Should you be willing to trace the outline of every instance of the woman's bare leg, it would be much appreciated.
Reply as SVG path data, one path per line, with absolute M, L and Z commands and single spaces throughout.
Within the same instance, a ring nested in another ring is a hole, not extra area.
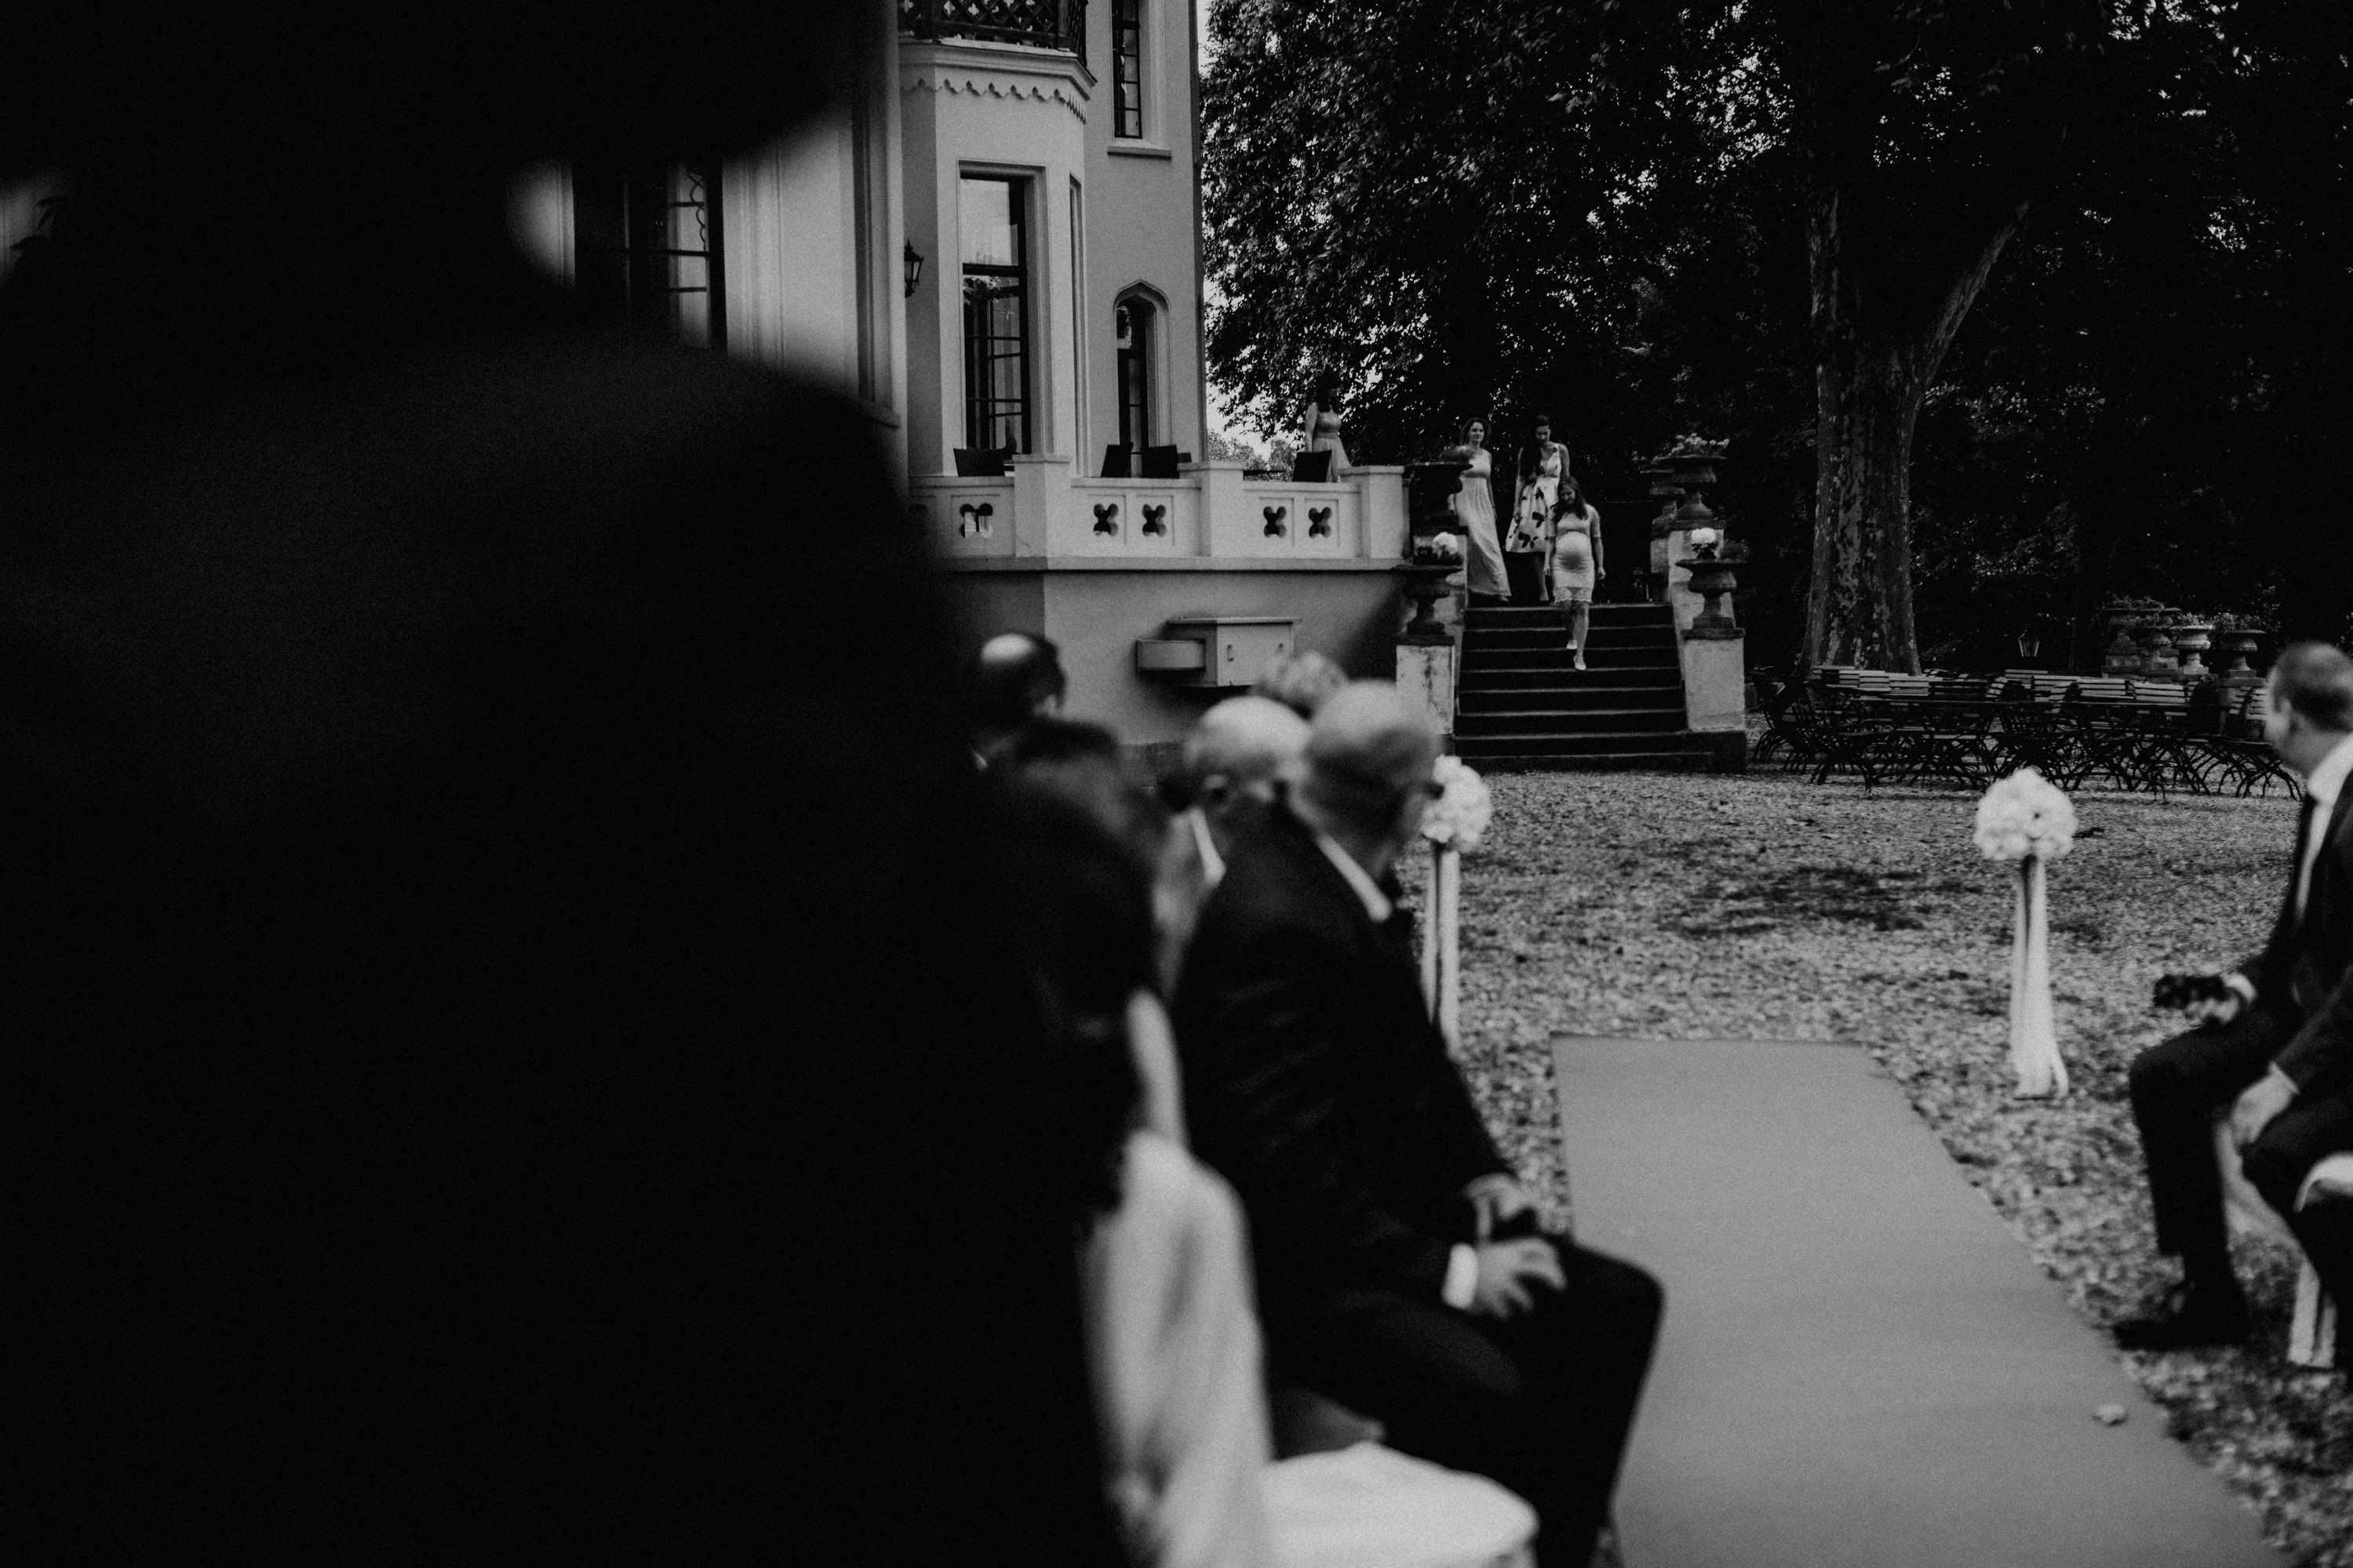
M 1587 668 L 1583 653 L 1589 616 L 1589 607 L 1587 602 L 1579 600 L 1569 604 L 1567 610 L 1568 625 L 1570 647 L 1574 657 L 1574 667 L 1581 670 Z

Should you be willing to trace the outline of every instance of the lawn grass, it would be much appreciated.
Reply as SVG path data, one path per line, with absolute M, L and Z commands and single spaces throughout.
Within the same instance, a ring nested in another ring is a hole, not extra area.
M 2258 945 L 2279 899 L 2295 808 L 2284 799 L 2217 800 L 2086 792 L 2076 797 L 2081 837 L 2051 874 L 2052 964 L 2059 1031 L 2074 1089 L 2059 1102 L 2017 1100 L 2005 1060 L 2011 882 L 1971 844 L 1975 795 L 1757 778 L 1562 773 L 1493 777 L 1494 825 L 1463 878 L 1463 1061 L 1475 1093 L 1555 1220 L 1568 1217 L 1549 1039 L 1557 1033 L 1841 1040 L 1863 1045 L 1892 1071 L 1957 1163 L 2091 1322 L 2103 1325 L 2138 1308 L 2174 1277 L 2155 1253 L 2140 1157 L 2125 1096 L 2125 1065 L 2175 1026 L 2148 1005 L 2159 973 L 2231 966 Z M 2282 1357 L 2293 1293 L 2293 1256 L 2274 1245 L 2239 1244 L 2261 1331 L 2250 1348 L 2122 1358 L 2186 1442 L 2261 1511 L 2269 1539 L 2296 1563 L 2353 1568 L 2353 1398 L 2335 1378 L 2293 1370 Z

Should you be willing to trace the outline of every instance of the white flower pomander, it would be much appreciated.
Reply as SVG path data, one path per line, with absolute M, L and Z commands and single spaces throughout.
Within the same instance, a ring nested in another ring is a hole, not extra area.
M 1431 537 L 1428 547 L 1433 554 L 1451 560 L 1459 560 L 1462 558 L 1462 546 L 1461 537 L 1451 532 L 1440 532 Z
M 1978 805 L 1974 840 L 1987 859 L 2013 862 L 2034 858 L 2049 862 L 2063 857 L 2071 850 L 2076 829 L 2075 815 L 2069 796 L 2031 766 L 2006 776 L 1990 786 Z
M 1430 804 L 1421 821 L 1421 835 L 1434 845 L 1466 851 L 1477 848 L 1493 816 L 1491 791 L 1479 773 L 1452 753 L 1438 757 L 1432 772 L 1433 782 L 1442 786 L 1443 793 Z

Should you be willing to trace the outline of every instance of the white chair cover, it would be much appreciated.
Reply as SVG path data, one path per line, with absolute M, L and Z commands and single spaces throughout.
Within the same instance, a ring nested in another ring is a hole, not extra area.
M 2268 1236 L 2296 1248 L 2297 1241 L 2284 1219 L 2273 1209 L 2244 1177 L 2239 1154 L 2231 1139 L 2227 1111 L 2213 1123 L 2216 1157 L 2223 1189 L 2225 1212 L 2233 1230 L 2243 1235 Z M 2287 1354 L 2290 1363 L 2314 1369 L 2332 1369 L 2335 1364 L 2337 1308 L 2322 1289 L 2316 1271 L 2298 1248 L 2300 1267 Z M 2306 1192 L 2309 1197 L 2314 1178 L 2321 1177 L 2341 1163 L 2353 1166 L 2353 1155 L 2337 1155 L 2322 1162 L 2307 1178 Z
M 1264 1489 L 1280 1568 L 1530 1568 L 1536 1520 L 1533 1509 L 1514 1494 L 1485 1478 L 1452 1471 L 1373 1443 L 1361 1443 L 1344 1450 L 1300 1456 L 1268 1467 Z

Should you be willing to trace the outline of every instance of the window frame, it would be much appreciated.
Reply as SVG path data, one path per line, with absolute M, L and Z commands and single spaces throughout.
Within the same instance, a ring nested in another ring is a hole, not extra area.
M 1113 83 L 1113 135 L 1115 140 L 1145 141 L 1148 132 L 1147 53 L 1145 0 L 1113 0 L 1111 10 L 1111 58 Z
M 1158 356 L 1155 342 L 1159 310 L 1154 300 L 1140 293 L 1129 293 L 1116 301 L 1114 309 L 1114 358 L 1121 446 L 1134 453 L 1152 444 L 1153 416 L 1158 401 L 1153 378 Z M 1128 324 L 1127 342 L 1120 342 L 1119 326 L 1124 318 Z
M 958 239 L 959 285 L 963 297 L 963 368 L 965 444 L 973 449 L 1000 449 L 1008 444 L 992 438 L 1001 420 L 1018 418 L 1018 436 L 1009 443 L 1016 453 L 1035 452 L 1037 351 L 1035 326 L 1035 178 L 1025 174 L 966 168 L 958 170 Z M 963 189 L 967 182 L 1007 185 L 1011 193 L 1008 206 L 1015 232 L 1014 260 L 1009 265 L 965 260 L 966 237 L 962 233 Z M 1011 279 L 1016 302 L 1016 336 L 1009 340 L 993 332 L 975 334 L 975 280 Z M 1002 412 L 1006 399 L 984 394 L 981 363 L 994 365 L 1009 356 L 994 353 L 976 357 L 978 343 L 1014 342 L 1018 370 L 1016 416 Z
M 649 163 L 575 163 L 568 172 L 572 227 L 571 264 L 574 287 L 592 307 L 620 320 L 659 325 L 681 341 L 692 342 L 680 305 L 682 295 L 703 294 L 706 305 L 702 344 L 723 352 L 727 342 L 723 167 L 717 160 L 691 159 Z M 702 261 L 704 277 L 700 285 L 678 282 L 679 262 L 690 258 Z M 681 212 L 691 212 L 700 248 L 678 243 Z M 617 244 L 602 237 L 598 226 L 608 221 L 617 229 Z M 674 192 L 701 192 L 701 199 L 680 199 Z M 617 289 L 613 286 L 610 263 L 617 258 Z

